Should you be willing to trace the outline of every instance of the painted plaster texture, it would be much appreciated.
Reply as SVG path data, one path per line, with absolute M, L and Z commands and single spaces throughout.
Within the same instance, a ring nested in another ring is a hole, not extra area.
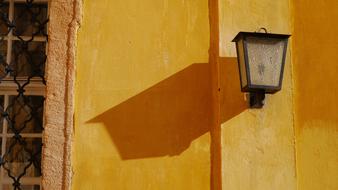
M 288 53 L 285 69 L 283 87 L 281 91 L 273 95 L 267 95 L 265 101 L 265 106 L 261 109 L 248 109 L 242 93 L 240 93 L 237 65 L 237 60 L 230 57 L 236 57 L 235 46 L 231 41 L 236 34 L 240 31 L 256 31 L 261 27 L 266 27 L 270 33 L 291 33 L 289 0 L 280 0 L 276 1 L 266 0 L 255 1 L 247 0 L 229 0 L 227 1 L 219 1 L 220 18 L 220 64 L 221 107 L 222 139 L 222 183 L 223 189 L 232 190 L 261 190 L 265 189 L 284 190 L 296 190 L 296 184 L 293 118 L 293 101 L 292 86 L 291 63 L 290 53 Z
M 99 189 L 148 190 L 152 189 L 171 190 L 203 190 L 210 189 L 210 136 L 209 132 L 211 107 L 210 79 L 208 62 L 209 30 L 208 1 L 204 0 L 144 0 L 140 1 L 130 0 L 101 0 L 97 1 L 84 1 L 84 13 L 83 22 L 78 35 L 75 123 L 74 154 L 73 159 L 74 167 L 73 190 Z
M 211 151 L 211 176 L 210 185 L 212 190 L 221 190 L 222 186 L 221 179 L 222 168 L 221 167 L 221 137 L 220 112 L 220 99 L 219 68 L 219 14 L 219 4 L 218 0 L 209 0 L 209 10 L 210 32 L 210 40 L 209 59 L 209 63 L 211 76 L 210 78 L 211 82 L 210 86 L 212 107 L 211 120 L 211 131 L 210 129 L 211 139 L 210 149 Z
M 309 0 L 301 0 L 297 1 L 293 1 L 293 56 L 295 83 L 295 110 L 297 166 L 298 190 L 329 190 L 338 189 L 338 93 L 338 66 L 337 62 L 338 58 L 337 50 L 338 38 L 338 25 L 336 24 L 338 16 L 338 1 L 334 0 L 319 1 Z
M 72 174 L 71 167 L 71 142 L 73 127 L 73 123 L 74 103 L 73 98 L 75 71 L 75 52 L 76 32 L 79 26 L 81 17 L 81 1 L 75 0 L 52 0 L 49 6 L 49 14 L 50 18 L 48 32 L 49 37 L 48 44 L 46 75 L 47 83 L 46 87 L 45 116 L 44 121 L 45 123 L 43 135 L 43 141 L 44 143 L 42 157 L 42 168 L 43 172 L 42 181 L 42 189 L 49 190 L 63 190 L 70 189 L 71 179 Z

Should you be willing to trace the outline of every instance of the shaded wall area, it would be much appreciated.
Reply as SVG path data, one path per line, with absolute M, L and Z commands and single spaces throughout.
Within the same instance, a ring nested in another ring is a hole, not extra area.
M 192 141 L 209 132 L 211 107 L 210 102 L 210 93 L 209 66 L 207 63 L 193 64 L 134 96 L 128 99 L 88 121 L 88 124 L 95 123 L 104 124 L 122 160 L 140 159 L 147 158 L 169 156 L 178 156 L 189 148 Z
M 309 0 L 299 0 L 293 2 L 294 29 L 293 34 L 293 59 L 295 82 L 295 111 L 297 163 L 298 190 L 314 190 L 318 189 L 327 190 L 338 189 L 338 101 L 338 90 L 337 86 L 338 80 L 338 50 L 338 25 L 336 24 L 338 16 L 338 1 L 334 0 L 319 1 Z
M 261 190 L 265 189 L 284 190 L 296 190 L 296 183 L 293 120 L 293 105 L 292 82 L 290 48 L 288 55 L 285 70 L 282 90 L 274 95 L 267 95 L 265 102 L 265 106 L 261 109 L 243 109 L 246 103 L 243 95 L 240 91 L 239 79 L 235 80 L 238 75 L 237 64 L 236 59 L 229 58 L 236 56 L 235 44 L 230 42 L 239 31 L 256 31 L 261 27 L 266 27 L 270 33 L 291 33 L 290 20 L 290 8 L 288 0 L 280 0 L 276 1 L 266 0 L 255 1 L 245 0 L 233 0 L 225 1 L 219 0 L 220 47 L 220 77 L 221 117 L 223 122 L 221 128 L 222 170 L 222 183 L 223 189 L 232 190 Z M 228 115 L 234 116 L 227 119 Z M 234 93 L 229 95 L 229 91 Z
M 140 1 L 130 0 L 100 0 L 98 1 L 84 1 L 84 16 L 78 39 L 75 124 L 73 163 L 74 172 L 73 189 L 115 189 L 132 190 L 153 189 L 184 190 L 188 189 L 201 190 L 210 189 L 210 128 L 211 100 L 209 67 L 208 63 L 209 33 L 208 1 L 204 0 L 185 1 L 177 0 L 144 0 Z

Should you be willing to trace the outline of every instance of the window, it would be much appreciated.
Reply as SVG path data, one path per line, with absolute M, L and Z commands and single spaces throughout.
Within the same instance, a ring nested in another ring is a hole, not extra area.
M 41 158 L 42 144 L 43 120 L 45 93 L 45 69 L 47 57 L 46 52 L 47 46 L 48 0 L 0 0 L 0 115 L 0 145 L 1 151 L 0 166 L 0 190 L 36 190 L 41 189 Z

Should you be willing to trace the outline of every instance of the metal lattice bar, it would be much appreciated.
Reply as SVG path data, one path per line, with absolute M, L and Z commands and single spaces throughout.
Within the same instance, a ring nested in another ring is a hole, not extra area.
M 48 21 L 48 0 L 0 0 L 0 104 L 1 146 L 0 169 L 0 190 L 5 190 L 9 189 L 18 190 L 35 190 L 40 189 L 41 177 L 42 173 L 41 168 L 42 133 L 43 129 L 43 117 L 44 91 L 46 82 L 45 77 L 45 67 L 47 58 L 46 51 L 47 41 L 48 37 L 47 33 Z

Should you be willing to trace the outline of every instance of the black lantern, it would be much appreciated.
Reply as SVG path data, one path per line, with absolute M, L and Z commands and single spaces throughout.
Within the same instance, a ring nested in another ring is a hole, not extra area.
M 281 90 L 287 47 L 289 35 L 281 34 L 262 33 L 252 32 L 239 32 L 233 40 L 236 44 L 237 55 L 242 93 L 243 92 L 250 92 L 250 106 L 254 108 L 261 108 L 263 105 L 263 101 L 265 97 L 265 93 L 274 93 Z

